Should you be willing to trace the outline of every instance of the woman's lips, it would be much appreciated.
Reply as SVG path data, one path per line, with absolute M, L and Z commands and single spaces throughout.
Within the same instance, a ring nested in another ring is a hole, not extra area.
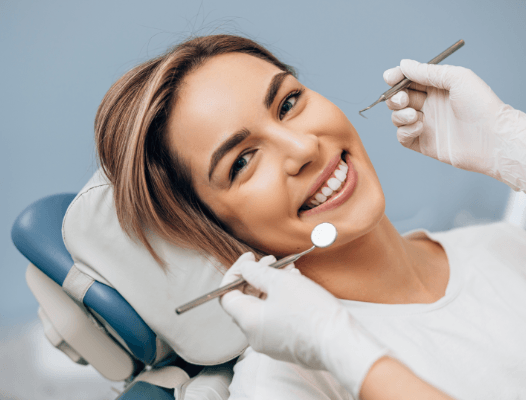
M 338 165 L 338 164 L 341 159 L 341 154 L 334 157 L 333 158 L 322 172 L 315 182 L 312 186 L 307 196 L 310 197 L 316 193 L 319 188 L 323 185 L 332 174 Z
M 345 161 L 348 167 L 347 179 L 337 194 L 328 199 L 326 202 L 309 210 L 299 212 L 300 217 L 309 216 L 334 209 L 342 204 L 353 194 L 357 181 L 357 174 L 351 161 L 349 154 L 345 153 Z M 328 178 L 336 166 L 339 161 L 339 157 L 334 167 L 326 177 Z M 314 194 L 321 184 L 321 181 L 311 194 Z

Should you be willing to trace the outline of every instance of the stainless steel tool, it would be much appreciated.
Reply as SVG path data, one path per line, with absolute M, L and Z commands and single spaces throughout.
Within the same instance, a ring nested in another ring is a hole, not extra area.
M 399 82 L 391 88 L 382 94 L 378 100 L 374 103 L 368 107 L 358 112 L 362 117 L 367 118 L 361 113 L 371 108 L 377 104 L 388 99 L 393 96 L 400 91 L 408 87 L 412 81 L 407 78 L 405 78 Z M 460 40 L 454 44 L 434 58 L 427 64 L 437 64 L 459 49 L 465 44 L 464 40 Z
M 333 244 L 337 236 L 337 230 L 331 223 L 323 223 L 316 226 L 311 233 L 311 241 L 314 245 L 309 249 L 300 253 L 287 256 L 269 265 L 269 267 L 282 268 L 297 260 L 304 255 L 310 252 L 316 248 L 324 248 Z M 175 312 L 179 315 L 193 308 L 205 303 L 226 293 L 232 290 L 239 288 L 247 282 L 242 278 L 241 278 L 233 282 L 217 289 L 196 299 L 177 308 Z

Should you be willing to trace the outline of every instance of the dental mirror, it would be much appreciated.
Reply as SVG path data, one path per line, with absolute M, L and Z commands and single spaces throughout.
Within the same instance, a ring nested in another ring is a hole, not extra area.
M 304 255 L 310 252 L 316 248 L 325 248 L 333 244 L 337 237 L 337 229 L 330 223 L 325 222 L 316 226 L 311 233 L 311 241 L 313 245 L 310 249 L 300 253 L 287 256 L 269 265 L 269 267 L 282 268 L 297 260 Z M 237 289 L 246 283 L 245 279 L 241 278 L 229 284 L 228 284 L 179 307 L 174 311 L 179 315 L 193 308 L 205 303 L 226 293 L 232 290 Z
M 314 228 L 311 234 L 311 240 L 314 246 L 320 248 L 324 248 L 329 246 L 333 244 L 337 237 L 337 231 L 333 224 L 327 223 L 321 223 Z

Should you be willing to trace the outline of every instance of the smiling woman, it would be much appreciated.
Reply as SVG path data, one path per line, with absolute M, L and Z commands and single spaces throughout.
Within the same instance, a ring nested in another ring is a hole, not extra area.
M 140 239 L 163 267 L 163 262 L 148 243 L 147 229 L 180 246 L 204 250 L 226 265 L 230 265 L 243 253 L 248 251 L 279 256 L 309 247 L 312 228 L 325 220 L 341 221 L 337 227 L 341 238 L 354 239 L 372 228 L 382 216 L 385 207 L 383 194 L 377 177 L 355 129 L 339 108 L 325 98 L 303 86 L 296 78 L 292 68 L 280 62 L 268 51 L 249 39 L 226 34 L 193 39 L 178 45 L 163 55 L 134 68 L 113 85 L 101 103 L 96 118 L 96 140 L 102 167 L 114 186 L 116 208 L 120 223 L 127 233 Z M 360 193 L 355 200 L 348 201 L 354 192 Z
M 378 179 L 354 128 L 339 108 L 325 98 L 303 86 L 292 74 L 282 71 L 273 64 L 247 54 L 231 53 L 214 57 L 185 77 L 177 102 L 173 107 L 167 125 L 167 134 L 170 151 L 191 171 L 192 185 L 198 197 L 221 223 L 237 238 L 264 253 L 282 256 L 310 246 L 310 233 L 316 225 L 327 220 L 334 221 L 341 236 L 347 241 L 363 233 L 377 223 L 384 211 L 384 199 Z M 362 223 L 358 222 L 360 214 L 369 216 Z M 358 170 L 362 180 L 357 181 Z M 350 201 L 352 193 L 358 194 Z
M 338 238 L 332 246 L 312 252 L 296 262 L 297 270 L 335 296 L 360 323 L 400 361 L 426 382 L 460 398 L 499 398 L 494 386 L 480 385 L 482 375 L 473 372 L 473 364 L 515 394 L 524 389 L 526 320 L 523 307 L 513 306 L 526 303 L 526 291 L 521 258 L 526 257 L 526 233 L 508 225 L 473 227 L 435 234 L 422 230 L 401 236 L 385 215 L 385 199 L 379 180 L 355 128 L 338 106 L 303 85 L 291 69 L 254 41 L 236 36 L 218 35 L 196 38 L 180 44 L 163 55 L 134 68 L 113 85 L 102 102 L 96 117 L 96 140 L 102 167 L 113 185 L 115 205 L 121 226 L 130 236 L 139 238 L 163 267 L 163 262 L 148 243 L 148 235 L 152 232 L 173 243 L 205 252 L 229 267 L 245 252 L 282 256 L 309 248 L 311 231 L 319 223 L 330 222 L 337 228 Z M 311 371 L 266 357 L 249 349 L 238 359 L 231 388 L 232 398 L 313 399 L 321 398 L 349 399 L 347 391 L 326 371 Z M 357 398 L 362 381 L 381 372 L 380 382 L 396 382 L 389 369 L 366 366 L 354 376 Z M 511 243 L 517 257 L 506 259 Z M 508 289 L 519 281 L 521 289 Z M 420 397 L 420 383 L 413 393 Z M 493 317 L 499 324 L 486 324 Z M 502 367 L 512 365 L 513 373 Z

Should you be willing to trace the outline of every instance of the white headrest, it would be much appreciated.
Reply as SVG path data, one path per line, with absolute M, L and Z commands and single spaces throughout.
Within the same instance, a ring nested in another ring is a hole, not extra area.
M 119 226 L 113 199 L 113 188 L 100 168 L 71 203 L 64 219 L 63 234 L 65 244 L 78 268 L 95 279 L 116 289 L 136 311 L 156 334 L 173 348 L 182 358 L 191 363 L 202 365 L 221 364 L 241 354 L 247 345 L 244 335 L 220 306 L 217 299 L 180 315 L 174 312 L 175 308 L 218 287 L 223 275 L 211 260 L 195 251 L 184 250 L 156 237 L 150 239 L 153 247 L 167 263 L 168 271 L 166 275 L 144 246 L 131 240 Z

